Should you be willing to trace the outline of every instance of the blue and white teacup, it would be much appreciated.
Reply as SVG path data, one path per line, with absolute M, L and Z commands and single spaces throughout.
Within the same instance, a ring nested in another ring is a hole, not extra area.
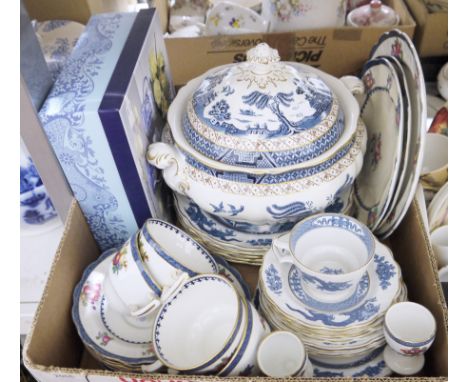
M 163 287 L 172 285 L 179 276 L 181 272 L 186 273 L 190 278 L 200 274 L 218 273 L 218 266 L 216 262 L 206 249 L 179 228 L 161 220 L 155 219 L 148 219 L 140 230 L 138 238 L 139 248 L 144 265 L 148 270 L 151 276 L 157 283 Z
M 57 216 L 57 213 L 47 192 L 43 184 L 20 194 L 20 213 L 23 221 L 28 224 L 41 224 Z
M 303 287 L 308 293 L 319 301 L 332 303 L 343 301 L 355 293 L 360 280 L 365 274 L 374 257 L 375 247 L 375 240 L 370 230 L 360 222 L 346 215 L 327 213 L 312 216 L 301 221 L 295 225 L 290 234 L 281 236 L 273 240 L 272 249 L 281 263 L 290 263 L 295 265 L 299 270 Z

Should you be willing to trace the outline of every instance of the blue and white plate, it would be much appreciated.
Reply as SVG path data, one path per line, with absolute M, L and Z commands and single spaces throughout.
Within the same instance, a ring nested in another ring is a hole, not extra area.
M 317 377 L 356 377 L 354 378 L 363 377 L 383 377 L 388 376 L 393 373 L 387 366 L 383 358 L 383 346 L 359 360 L 349 363 L 338 365 L 334 365 L 319 361 L 315 359 L 311 359 L 313 366 L 314 376 Z
M 275 303 L 276 307 L 286 315 L 306 326 L 317 328 L 352 328 L 356 326 L 362 327 L 371 322 L 383 314 L 393 302 L 400 291 L 400 285 L 401 271 L 388 247 L 376 241 L 376 250 L 373 265 L 368 269 L 369 281 L 369 289 L 365 297 L 357 304 L 349 307 L 349 302 L 343 302 L 342 306 L 335 306 L 333 312 L 324 312 L 322 307 L 309 300 L 310 305 L 306 305 L 296 297 L 300 292 L 291 289 L 295 284 L 289 285 L 289 272 L 292 264 L 281 264 L 271 250 L 265 255 L 263 265 L 260 272 L 260 280 L 264 291 L 269 299 Z
M 120 314 L 116 313 L 110 308 L 103 292 L 103 285 L 115 250 L 108 250 L 86 268 L 81 280 L 75 288 L 73 296 L 72 318 L 80 337 L 85 345 L 90 348 L 102 358 L 120 361 L 127 365 L 137 365 L 150 364 L 156 361 L 152 343 L 152 323 L 139 327 L 129 324 Z
M 251 300 L 251 293 L 249 287 L 242 276 L 236 268 L 229 264 L 226 260 L 221 257 L 214 255 L 213 256 L 218 265 L 218 274 L 219 274 L 227 278 L 234 286 L 238 291 L 241 294 L 249 301 Z

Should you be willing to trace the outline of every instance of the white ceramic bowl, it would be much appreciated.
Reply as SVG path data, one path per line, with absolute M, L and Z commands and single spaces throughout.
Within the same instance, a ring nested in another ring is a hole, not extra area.
M 168 367 L 185 373 L 200 374 L 208 374 L 218 372 L 226 360 L 230 358 L 241 341 L 243 330 L 247 320 L 244 316 L 242 300 L 233 286 L 226 278 L 218 275 L 201 275 L 188 280 L 160 309 L 155 321 L 153 341 L 156 354 L 159 360 Z
M 442 268 L 448 265 L 448 225 L 444 225 L 437 228 L 431 233 L 430 237 L 433 250 L 435 255 L 437 259 L 439 268 Z

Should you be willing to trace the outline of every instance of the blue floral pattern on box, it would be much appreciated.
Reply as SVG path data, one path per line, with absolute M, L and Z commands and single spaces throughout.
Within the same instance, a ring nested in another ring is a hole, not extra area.
M 354 143 L 354 139 L 342 149 L 337 152 L 332 158 L 324 162 L 308 168 L 293 170 L 277 174 L 270 174 L 258 175 L 236 172 L 219 171 L 211 168 L 201 163 L 187 153 L 184 153 L 187 164 L 188 164 L 197 169 L 217 178 L 238 183 L 263 184 L 276 184 L 294 181 L 312 176 L 325 171 L 344 157 L 350 150 Z
M 278 295 L 280 295 L 282 290 L 282 283 L 281 278 L 278 271 L 272 263 L 266 270 L 265 272 L 266 276 L 266 282 L 269 289 L 274 293 Z
M 117 59 L 135 17 L 133 14 L 105 14 L 94 16 L 89 22 L 83 36 L 53 87 L 39 114 L 43 127 L 69 182 L 77 200 L 82 208 L 95 239 L 103 250 L 120 245 L 129 237 L 132 229 L 136 229 L 135 222 L 125 221 L 122 208 L 116 196 L 116 187 L 108 184 L 106 170 L 111 168 L 113 161 L 99 161 L 97 154 L 102 154 L 95 140 L 99 133 L 94 129 L 84 128 L 91 116 L 87 109 L 90 97 L 100 96 L 94 92 L 104 87 L 102 83 L 106 75 L 110 77 L 113 72 L 104 72 L 108 67 L 109 55 Z
M 377 265 L 376 271 L 379 281 L 381 288 L 385 290 L 385 289 L 391 285 L 390 280 L 396 275 L 395 266 L 386 260 L 384 256 L 379 256 L 377 253 L 374 257 L 374 260 Z

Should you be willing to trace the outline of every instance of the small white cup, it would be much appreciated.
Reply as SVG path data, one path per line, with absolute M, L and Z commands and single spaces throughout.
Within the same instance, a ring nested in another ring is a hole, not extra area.
M 261 372 L 267 376 L 275 378 L 302 377 L 310 378 L 313 377 L 313 368 L 303 344 L 299 338 L 293 333 L 286 331 L 275 331 L 264 338 L 258 347 L 257 356 L 257 361 Z
M 424 364 L 424 354 L 432 344 L 435 338 L 436 328 L 436 322 L 434 317 L 430 311 L 422 305 L 412 302 L 397 303 L 390 307 L 386 313 L 384 323 L 384 333 L 386 341 L 388 345 L 384 352 L 384 358 L 388 367 L 399 374 L 410 375 L 418 373 L 422 368 Z
M 295 225 L 290 234 L 284 235 L 274 239 L 271 248 L 281 263 L 290 263 L 295 265 L 299 270 L 303 287 L 319 301 L 328 302 L 340 302 L 351 296 L 355 292 L 359 282 L 364 275 L 373 259 L 375 250 L 375 243 L 374 236 L 364 224 L 346 215 L 327 213 L 312 216 L 301 221 Z
M 439 269 L 444 267 L 448 265 L 448 224 L 443 226 L 439 227 L 432 232 L 430 236 L 432 246 L 433 250 L 438 262 Z
M 448 137 L 442 134 L 434 133 L 427 133 L 424 151 L 424 158 L 420 177 L 423 188 L 435 191 L 439 190 L 447 181 L 448 177 Z

